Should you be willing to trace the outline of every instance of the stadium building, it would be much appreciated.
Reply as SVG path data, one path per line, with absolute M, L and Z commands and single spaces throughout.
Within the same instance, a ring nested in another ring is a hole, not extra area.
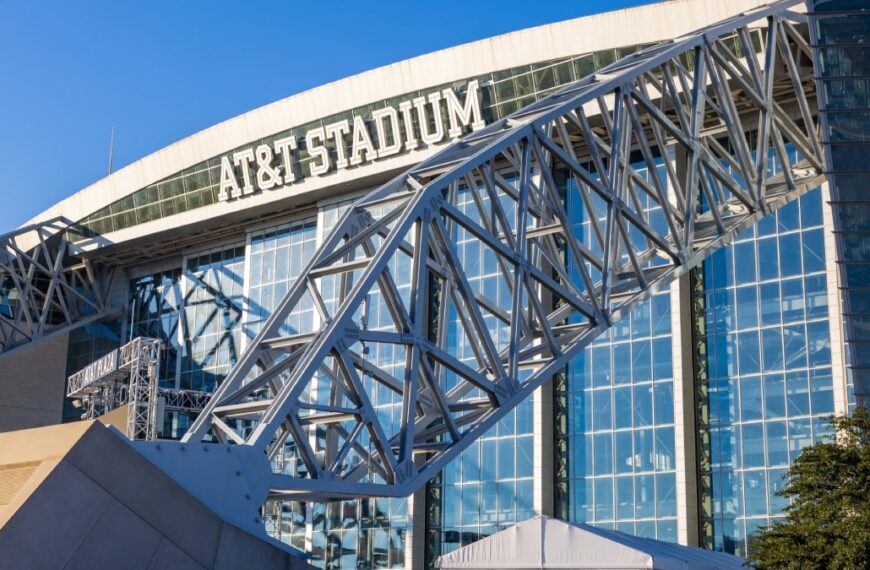
M 867 392 L 862 344 L 867 336 L 867 204 L 861 197 L 868 166 L 867 34 L 870 18 L 859 1 L 818 0 L 809 6 L 786 1 L 729 32 L 719 24 L 765 4 L 756 0 L 672 0 L 513 32 L 403 61 L 303 92 L 235 117 L 146 156 L 65 199 L 3 238 L 0 296 L 0 430 L 25 429 L 103 415 L 133 438 L 178 440 L 190 429 L 213 393 L 252 347 L 301 276 L 323 279 L 320 290 L 296 301 L 279 327 L 282 335 L 314 344 L 325 313 L 351 294 L 359 259 L 331 272 L 308 266 L 355 201 L 463 140 L 508 127 L 570 84 L 607 80 L 627 71 L 616 62 L 648 52 L 663 41 L 675 46 L 701 28 L 733 51 L 718 62 L 761 69 L 772 44 L 782 72 L 803 81 L 806 97 L 781 103 L 798 126 L 817 121 L 827 167 L 821 180 L 739 228 L 691 270 L 644 293 L 531 396 L 492 422 L 410 497 L 342 496 L 342 500 L 301 501 L 272 497 L 261 516 L 269 535 L 309 554 L 312 564 L 326 568 L 432 567 L 437 557 L 540 513 L 662 540 L 745 555 L 755 530 L 783 514 L 782 477 L 801 449 L 829 435 L 825 417 L 848 411 Z M 530 176 L 559 195 L 578 249 L 561 242 L 563 256 L 605 256 L 609 246 L 639 272 L 660 268 L 650 258 L 634 259 L 635 230 L 623 228 L 625 247 L 600 234 L 606 212 L 582 190 L 612 176 L 606 151 L 623 125 L 648 126 L 655 149 L 631 137 L 620 157 L 635 191 L 622 195 L 649 229 L 672 232 L 662 204 L 680 204 L 675 179 L 694 163 L 679 144 L 661 144 L 667 137 L 634 111 L 598 123 L 587 107 L 567 127 L 600 137 L 574 158 L 590 178 L 564 168 Z M 401 299 L 418 298 L 419 269 L 410 256 L 389 260 L 393 279 L 361 297 L 356 317 L 362 349 L 348 351 L 379 419 L 399 426 L 407 391 L 387 388 L 411 368 L 412 351 L 388 339 Z M 477 298 L 497 348 L 514 347 L 509 315 L 516 303 L 532 305 L 525 327 L 535 329 L 541 304 L 560 307 L 555 284 L 536 301 L 515 295 L 497 246 L 470 230 L 446 225 L 451 244 L 423 264 L 447 283 L 454 262 L 464 269 L 453 285 Z M 807 148 L 786 124 L 763 116 L 743 126 L 752 145 L 779 124 L 765 162 L 722 134 L 715 146 L 731 153 L 708 172 L 730 172 L 747 186 L 744 160 L 793 187 L 792 168 L 807 158 Z M 447 306 L 437 320 L 455 364 L 445 356 L 432 367 L 460 377 L 488 353 L 468 332 L 476 316 L 429 284 L 426 304 Z M 138 433 L 133 382 L 122 395 L 104 381 L 124 367 L 124 347 L 139 338 L 160 340 L 158 384 L 142 413 L 151 426 Z M 494 228 L 500 215 L 520 216 L 516 205 L 491 206 L 525 182 L 507 172 L 488 196 L 473 178 L 462 178 L 449 198 L 458 224 L 489 207 Z M 648 69 L 649 87 L 688 94 L 699 60 L 678 59 L 672 76 Z M 289 445 L 272 460 L 280 473 L 304 477 L 312 468 L 303 450 Z M 65 268 L 65 286 L 43 286 L 52 276 L 20 278 L 21 258 Z M 709 212 L 727 184 L 724 174 L 708 174 L 699 185 L 698 212 Z M 743 117 L 741 93 L 728 102 L 710 94 L 706 111 Z M 369 443 L 354 431 L 337 439 L 338 463 Z M 388 226 L 358 246 L 375 250 L 393 237 Z M 752 90 L 711 68 L 704 83 L 737 82 L 735 92 Z M 472 410 L 483 381 L 456 400 Z M 311 432 L 312 447 L 330 449 L 329 436 Z M 580 282 L 584 269 L 565 260 L 566 274 Z M 255 428 L 248 424 L 229 439 L 241 445 Z M 770 23 L 788 12 L 793 19 L 771 32 Z M 551 226 L 538 225 L 533 238 L 544 239 Z M 339 415 L 335 403 L 310 408 Z M 305 396 L 320 402 L 316 381 Z M 430 389 L 424 403 L 441 406 Z M 28 301 L 47 308 L 22 312 Z M 656 188 L 672 198 L 655 201 Z M 101 381 L 102 393 L 84 389 Z

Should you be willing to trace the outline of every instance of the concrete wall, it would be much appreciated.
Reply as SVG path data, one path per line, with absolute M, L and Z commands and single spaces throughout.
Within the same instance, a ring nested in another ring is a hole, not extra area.
M 4 356 L 0 364 L 0 432 L 50 425 L 60 423 L 62 418 L 66 373 L 68 334 L 61 334 L 23 347 L 17 351 Z
M 127 441 L 98 422 L 79 422 L 57 426 L 0 434 L 0 570 L 44 569 L 135 570 L 181 569 L 260 570 L 303 570 L 311 568 L 304 560 L 266 537 L 256 537 L 224 521 L 131 447 Z

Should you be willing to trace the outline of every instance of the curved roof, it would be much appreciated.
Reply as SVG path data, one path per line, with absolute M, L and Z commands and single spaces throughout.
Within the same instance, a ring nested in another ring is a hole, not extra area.
M 251 142 L 312 121 L 372 103 L 487 73 L 614 48 L 661 41 L 679 36 L 736 13 L 766 3 L 758 0 L 674 0 L 667 2 L 600 14 L 522 30 L 438 51 L 382 67 L 314 88 L 258 108 L 215 125 L 161 149 L 113 173 L 49 208 L 28 222 L 32 223 L 58 216 L 77 221 L 149 185 Z M 240 201 L 220 202 L 108 233 L 109 240 L 114 243 L 171 230 L 177 230 L 205 220 L 238 217 L 240 211 L 310 204 L 332 193 L 345 193 L 404 169 L 434 153 L 439 145 L 432 145 L 352 169 L 335 171 L 325 176 L 306 178 L 285 192 L 261 192 Z

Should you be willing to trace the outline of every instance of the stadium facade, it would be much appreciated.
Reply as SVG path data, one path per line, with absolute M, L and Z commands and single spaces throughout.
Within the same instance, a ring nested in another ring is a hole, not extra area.
M 411 497 L 353 499 L 324 503 L 276 502 L 270 534 L 312 555 L 312 562 L 325 567 L 429 567 L 439 555 L 540 513 L 663 540 L 744 554 L 754 531 L 783 514 L 784 500 L 776 496 L 786 470 L 802 448 L 829 435 L 824 417 L 852 409 L 861 364 L 842 349 L 860 353 L 862 327 L 843 327 L 844 310 L 860 314 L 863 282 L 859 257 L 845 270 L 837 264 L 837 238 L 847 227 L 828 204 L 840 200 L 826 183 L 769 215 L 703 262 L 702 266 L 651 297 L 592 344 L 550 383 L 540 388 Z M 3 376 L 28 372 L 36 388 L 23 395 L 1 386 L 0 427 L 10 429 L 77 419 L 81 413 L 62 398 L 65 378 L 138 336 L 164 341 L 159 384 L 168 389 L 211 392 L 223 381 L 350 202 L 466 134 L 474 132 L 623 57 L 762 4 L 754 0 L 677 0 L 524 30 L 414 58 L 307 91 L 218 124 L 133 163 L 64 200 L 29 222 L 35 225 L 60 216 L 85 229 L 74 244 L 91 260 L 116 267 L 105 313 L 78 328 L 8 351 Z M 815 42 L 832 46 L 816 73 L 831 77 L 827 120 L 845 137 L 854 135 L 855 116 L 844 112 L 846 102 L 859 111 L 865 135 L 867 102 L 836 97 L 845 75 L 865 73 L 866 54 L 845 35 L 856 26 L 866 35 L 868 16 L 841 15 L 854 6 L 829 2 L 833 16 L 808 32 Z M 496 261 L 469 235 L 459 234 L 455 248 L 471 284 L 510 304 Z M 594 232 L 571 176 L 558 180 L 579 239 L 594 250 Z M 650 166 L 638 150 L 628 157 L 644 178 L 664 180 L 674 153 L 660 153 Z M 166 410 L 158 427 L 162 438 L 179 438 L 191 424 L 192 414 Z M 376 331 L 390 320 L 383 299 L 366 302 L 366 328 Z M 400 355 L 378 344 L 365 356 L 382 369 L 399 369 Z M 380 389 L 373 404 L 384 416 L 399 414 L 402 395 Z M 285 327 L 309 331 L 318 314 L 313 303 L 294 312 Z M 866 151 L 850 146 L 838 159 L 863 165 L 843 178 L 866 176 Z M 651 201 L 640 204 L 652 226 L 665 224 L 660 207 Z M 457 334 L 453 348 L 470 360 L 476 347 Z M 395 268 L 399 292 L 410 287 L 410 267 Z M 761 28 L 751 33 L 750 42 L 759 51 L 767 39 Z M 457 201 L 471 213 L 473 195 Z M 767 167 L 773 175 L 779 166 L 774 156 Z M 845 278 L 852 291 L 841 296 Z

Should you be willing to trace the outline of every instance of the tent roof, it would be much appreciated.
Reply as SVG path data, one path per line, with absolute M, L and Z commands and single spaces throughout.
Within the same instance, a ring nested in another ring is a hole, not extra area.
M 730 569 L 748 568 L 743 559 L 732 555 L 631 536 L 621 532 L 597 528 L 584 524 L 574 524 L 543 516 L 538 516 L 441 557 L 440 569 L 616 569 L 623 570 L 640 569 L 673 570 Z

